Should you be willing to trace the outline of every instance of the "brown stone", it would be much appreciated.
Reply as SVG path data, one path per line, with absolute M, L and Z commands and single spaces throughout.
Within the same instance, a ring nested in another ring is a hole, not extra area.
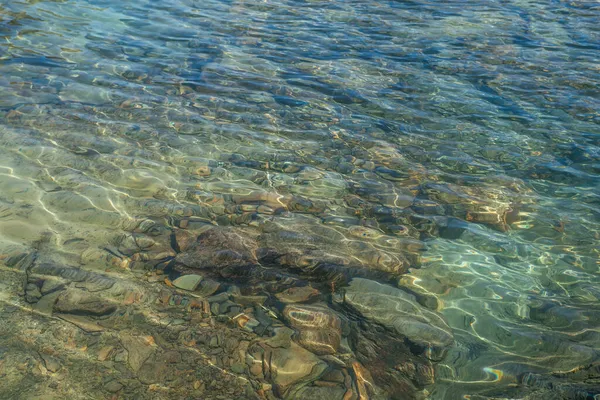
M 155 348 L 146 337 L 139 336 L 135 336 L 128 334 L 121 334 L 121 341 L 128 354 L 127 360 L 130 367 L 134 372 L 138 371 L 146 360 L 154 353 Z
M 184 229 L 180 229 L 175 232 L 175 238 L 177 245 L 179 249 L 174 249 L 182 252 L 187 250 L 194 242 L 196 240 L 196 236 L 190 232 Z
M 340 346 L 341 336 L 341 321 L 334 311 L 325 306 L 315 305 L 287 305 L 283 312 L 284 317 L 290 324 L 294 328 L 299 330 L 298 343 L 313 353 L 321 355 L 328 354 L 334 354 Z
M 85 291 L 72 288 L 61 293 L 54 305 L 54 311 L 66 314 L 82 315 L 101 316 L 106 315 L 116 311 L 117 307 L 98 296 L 93 295 Z
M 286 290 L 275 295 L 279 300 L 286 304 L 293 303 L 303 302 L 307 301 L 316 296 L 320 294 L 318 290 L 309 285 L 307 286 L 297 287 L 293 287 Z
M 98 361 L 105 361 L 109 359 L 113 356 L 115 352 L 115 348 L 112 346 L 106 346 L 99 350 L 98 357 L 97 356 Z

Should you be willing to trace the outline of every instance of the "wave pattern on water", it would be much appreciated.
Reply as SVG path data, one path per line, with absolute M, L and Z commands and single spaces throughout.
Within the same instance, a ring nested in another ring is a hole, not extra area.
M 149 1 L 20 0 L 0 3 L 0 320 L 0 398 L 215 398 L 590 399 L 600 395 L 600 72 L 598 65 L 600 7 L 595 2 L 532 2 L 322 1 L 167 0 Z

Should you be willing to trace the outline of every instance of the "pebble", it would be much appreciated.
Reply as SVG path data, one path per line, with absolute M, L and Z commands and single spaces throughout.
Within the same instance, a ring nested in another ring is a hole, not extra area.
M 298 382 L 308 382 L 316 380 L 327 369 L 328 365 L 312 353 L 291 341 L 289 348 L 280 348 L 272 349 L 268 357 L 270 371 L 277 371 L 272 377 L 274 384 L 278 385 L 282 388 L 288 387 Z
M 104 385 L 105 390 L 106 390 L 111 393 L 115 393 L 119 391 L 123 388 L 123 385 L 117 381 L 115 380 L 113 380 Z
M 201 275 L 192 274 L 188 275 L 184 275 L 177 278 L 171 283 L 177 288 L 190 291 L 194 291 L 199 285 L 203 278 Z
M 44 354 L 40 354 L 46 369 L 51 372 L 54 373 L 60 370 L 62 366 L 61 365 L 59 361 L 59 360 L 52 356 Z
M 247 315 L 243 315 L 236 320 L 239 326 L 244 329 L 248 331 L 252 331 L 261 324 L 260 323 L 260 322 L 255 319 L 256 318 L 248 317 Z
M 165 276 L 163 275 L 157 275 L 155 274 L 148 277 L 148 282 L 161 282 L 165 280 Z
M 223 292 L 218 294 L 207 298 L 206 300 L 210 303 L 221 303 L 226 301 L 229 300 L 229 293 Z
M 207 279 L 202 281 L 196 291 L 197 294 L 202 297 L 212 296 L 220 287 L 220 283 L 210 279 Z
M 113 353 L 114 355 L 114 350 L 115 350 L 113 346 L 106 346 L 99 350 L 98 357 L 97 356 L 98 361 L 105 361 L 112 357 Z
M 319 295 L 319 291 L 311 286 L 304 286 L 300 287 L 293 287 L 286 290 L 275 295 L 279 300 L 285 303 L 295 303 L 307 301 L 313 297 Z
M 262 376 L 263 372 L 262 365 L 258 363 L 254 363 L 250 366 L 249 370 L 251 374 L 258 377 L 258 376 Z
M 233 301 L 244 306 L 248 306 L 257 304 L 262 305 L 266 302 L 267 298 L 267 296 L 250 296 L 234 295 L 233 297 Z

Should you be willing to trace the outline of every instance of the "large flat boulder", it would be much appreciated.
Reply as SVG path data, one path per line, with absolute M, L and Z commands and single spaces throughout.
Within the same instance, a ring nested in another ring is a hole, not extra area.
M 369 320 L 383 326 L 388 329 L 416 344 L 423 346 L 428 349 L 433 348 L 442 351 L 452 345 L 454 339 L 450 328 L 441 315 L 426 308 L 419 304 L 414 296 L 400 289 L 371 280 L 360 278 L 354 278 L 346 289 L 344 303 Z M 426 351 L 426 355 L 431 353 Z

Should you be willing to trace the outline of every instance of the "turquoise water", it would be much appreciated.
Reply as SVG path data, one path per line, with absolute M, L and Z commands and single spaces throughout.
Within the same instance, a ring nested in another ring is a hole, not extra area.
M 46 399 L 59 398 L 265 398 L 600 399 L 600 4 L 596 2 L 474 1 L 436 3 L 424 1 L 128 1 L 28 0 L 0 3 L 0 398 Z M 183 285 L 179 276 L 200 275 L 203 284 Z

